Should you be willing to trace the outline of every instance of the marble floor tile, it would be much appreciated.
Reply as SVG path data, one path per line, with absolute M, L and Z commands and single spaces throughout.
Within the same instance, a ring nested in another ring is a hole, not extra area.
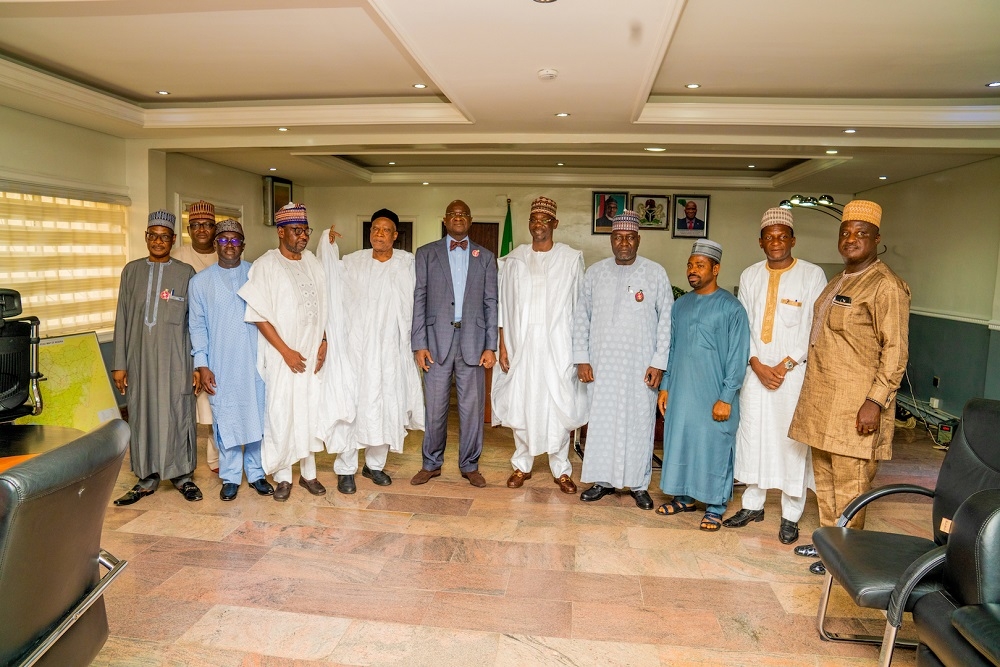
M 816 577 L 816 581 L 808 584 L 801 584 L 785 582 L 772 582 L 768 583 L 786 613 L 815 617 L 818 612 L 818 605 L 821 596 L 823 577 Z M 857 606 L 846 591 L 835 583 L 832 589 L 827 612 L 827 617 L 838 617 L 884 619 L 884 615 L 880 611 Z
M 382 492 L 377 495 L 364 509 L 398 512 L 407 512 L 415 514 L 424 514 L 454 516 L 466 516 L 473 502 L 472 498 L 450 498 L 438 496 L 415 496 Z
M 434 601 L 434 593 L 410 589 L 380 588 L 366 585 L 344 584 L 329 586 L 322 586 L 313 581 L 298 580 L 291 584 L 290 590 L 278 608 L 286 611 L 346 618 L 401 623 L 419 625 Z
M 716 613 L 703 611 L 587 602 L 574 602 L 572 616 L 572 639 L 579 639 L 648 644 L 702 645 L 708 636 L 710 642 L 719 635 L 721 628 Z
M 497 655 L 497 649 L 500 636 L 496 633 L 368 621 L 355 621 L 341 638 L 331 657 L 340 663 L 370 667 L 394 666 L 419 667 L 467 667 L 471 665 L 493 665 Z
M 105 594 L 108 621 L 111 635 L 118 637 L 173 642 L 202 617 L 212 606 L 200 602 L 181 600 L 164 601 L 147 595 L 136 595 L 115 591 L 112 585 Z
M 501 635 L 498 656 L 493 667 L 522 667 L 528 665 L 535 667 L 595 666 L 610 667 L 657 667 L 661 664 L 658 648 L 647 644 L 593 641 L 512 634 Z
M 118 528 L 118 532 L 127 532 L 214 541 L 219 541 L 241 525 L 241 521 L 225 517 L 149 510 Z
M 760 611 L 785 612 L 769 584 L 761 582 L 727 581 L 701 578 L 697 579 L 669 577 L 640 576 L 639 580 L 641 588 L 643 606 L 697 610 L 716 610 L 721 609 L 747 611 Z
M 390 559 L 384 558 L 312 549 L 302 549 L 277 547 L 271 549 L 249 569 L 251 573 L 264 577 L 282 577 L 302 579 L 335 584 L 345 583 L 358 584 L 372 584 L 378 576 L 384 565 Z
M 266 554 L 267 548 L 253 545 L 213 542 L 175 537 L 164 537 L 136 556 L 135 560 L 150 563 L 163 563 L 242 571 L 248 569 Z
M 140 516 L 145 513 L 146 509 L 135 509 L 128 507 L 117 507 L 110 503 L 106 510 L 105 517 L 103 525 L 105 530 L 114 530 Z
M 402 531 L 411 534 L 467 539 L 474 538 L 503 541 L 516 538 L 523 541 L 521 537 L 517 532 L 519 522 L 513 519 L 472 516 L 451 517 L 447 522 L 442 522 L 438 516 L 432 515 L 417 514 L 412 516 L 408 523 Z
M 333 506 L 317 508 L 311 517 L 317 524 L 347 529 L 362 530 L 374 530 L 388 532 L 406 532 L 411 520 L 413 513 L 409 511 L 380 511 L 362 508 L 348 508 Z
M 667 548 L 677 551 L 689 551 L 701 553 L 731 553 L 739 544 L 741 535 L 736 530 L 722 530 L 714 534 L 698 529 L 702 514 L 692 513 L 686 517 L 680 516 L 666 518 L 662 525 L 655 527 L 637 526 L 625 528 L 628 546 L 637 549 L 662 549 Z M 680 527 L 674 522 L 692 519 L 686 523 L 692 524 Z
M 349 619 L 285 612 L 276 610 L 219 605 L 212 608 L 176 641 L 180 644 L 197 644 L 209 647 L 262 654 L 293 659 L 310 660 L 320 660 L 329 657 L 340 638 L 353 621 Z
M 148 549 L 163 538 L 157 535 L 146 535 L 134 533 L 126 533 L 105 529 L 101 538 L 101 547 L 119 559 L 133 559 Z
M 567 545 L 537 543 L 505 542 L 477 539 L 459 540 L 451 560 L 455 562 L 471 563 L 490 566 L 511 567 L 530 567 L 540 569 L 567 570 L 572 569 L 574 564 L 574 547 Z
M 92 663 L 90 667 L 182 667 L 187 666 L 210 667 L 243 667 L 245 656 L 244 652 L 222 650 L 216 648 L 137 639 L 117 636 L 113 634 Z
M 571 626 L 571 603 L 562 601 L 523 599 L 443 592 L 435 594 L 423 620 L 423 625 L 504 633 L 515 633 L 569 638 Z
M 351 548 L 350 553 L 377 557 L 398 558 L 412 560 L 436 562 L 446 562 L 453 559 L 454 555 L 463 541 L 457 538 L 389 533 L 374 533 L 370 538 Z
M 575 602 L 594 601 L 604 603 L 632 605 L 642 605 L 642 593 L 638 576 L 634 576 L 567 571 L 556 571 L 518 568 L 511 570 L 506 596 L 516 598 L 559 600 Z
M 371 585 L 379 587 L 425 590 L 430 591 L 445 591 L 459 593 L 475 593 L 485 595 L 504 595 L 510 575 L 510 569 L 462 563 L 429 563 L 396 559 L 388 561 Z
M 702 574 L 697 555 L 693 553 L 663 549 L 633 549 L 629 548 L 610 550 L 603 546 L 576 546 L 575 571 L 628 575 L 644 575 L 670 577 L 700 578 Z

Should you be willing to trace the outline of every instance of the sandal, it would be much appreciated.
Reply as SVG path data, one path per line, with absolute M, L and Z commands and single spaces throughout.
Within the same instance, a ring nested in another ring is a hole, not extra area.
M 668 503 L 663 504 L 656 509 L 656 513 L 662 515 L 673 515 L 685 512 L 691 512 L 696 511 L 697 507 L 694 503 L 690 504 L 690 505 L 682 503 L 675 498 Z
M 722 526 L 722 516 L 713 512 L 706 512 L 700 524 L 700 529 L 704 531 L 713 532 L 720 530 Z

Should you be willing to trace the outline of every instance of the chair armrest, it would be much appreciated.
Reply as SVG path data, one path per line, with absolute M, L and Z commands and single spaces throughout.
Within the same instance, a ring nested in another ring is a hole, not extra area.
M 978 651 L 994 664 L 1000 667 L 1000 604 L 981 604 L 961 607 L 952 614 L 952 624 L 960 633 Z
M 903 613 L 909 596 L 913 590 L 925 577 L 941 567 L 945 560 L 946 546 L 940 546 L 926 553 L 910 564 L 898 581 L 890 597 L 886 611 L 887 622 L 898 629 L 901 625 Z
M 837 527 L 846 527 L 855 514 L 871 502 L 885 496 L 901 493 L 913 493 L 930 497 L 934 497 L 934 491 L 917 485 L 909 484 L 894 484 L 880 487 L 871 490 L 858 496 L 848 504 L 843 513 L 836 523 Z

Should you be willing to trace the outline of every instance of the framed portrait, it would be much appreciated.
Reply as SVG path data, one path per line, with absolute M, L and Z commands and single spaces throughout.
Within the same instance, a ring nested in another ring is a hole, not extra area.
M 710 195 L 674 195 L 674 221 L 672 233 L 672 238 L 708 238 L 709 206 Z
M 293 185 L 292 181 L 277 177 L 267 176 L 264 179 L 264 224 L 268 226 L 275 226 L 274 215 L 280 209 L 293 201 Z
M 671 211 L 669 195 L 659 194 L 632 194 L 630 198 L 630 209 L 636 212 L 639 217 L 640 229 L 670 230 L 670 219 Z
M 592 234 L 610 234 L 613 220 L 616 215 L 627 208 L 628 192 L 593 192 L 592 225 Z

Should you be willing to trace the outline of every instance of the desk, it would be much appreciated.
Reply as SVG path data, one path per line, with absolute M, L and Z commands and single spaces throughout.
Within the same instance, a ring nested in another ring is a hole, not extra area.
M 82 436 L 83 432 L 77 429 L 57 426 L 43 425 L 27 425 L 1 424 L 0 429 L 0 473 L 24 461 L 68 443 Z

